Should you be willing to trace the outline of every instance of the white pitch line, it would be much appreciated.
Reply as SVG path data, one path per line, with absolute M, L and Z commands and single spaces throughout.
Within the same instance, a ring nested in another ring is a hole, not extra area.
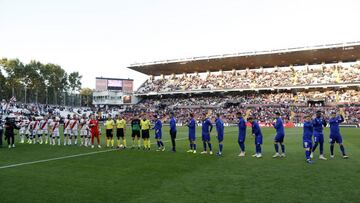
M 110 149 L 108 150 L 98 151 L 85 153 L 72 155 L 47 159 L 35 161 L 21 163 L 8 165 L 2 166 L 0 166 L 0 170 L 3 169 L 16 167 L 21 166 L 34 164 L 48 162 L 58 160 L 60 160 L 72 158 L 86 156 L 96 154 L 109 152 L 118 150 L 116 149 Z M 176 139 L 177 141 L 182 140 L 189 139 L 186 137 L 184 138 Z M 172 141 L 170 140 L 165 140 L 167 141 L 162 141 L 166 143 Z M 285 135 L 294 135 L 291 133 L 289 133 Z M 154 144 L 156 143 L 152 143 L 152 145 Z
M 93 152 L 78 154 L 54 158 L 41 160 L 28 162 L 21 163 L 8 165 L 2 166 L 0 166 L 0 170 L 1 169 L 11 168 L 19 166 L 28 165 L 39 163 L 48 162 L 52 161 L 65 159 L 84 156 L 95 154 L 103 153 L 111 151 L 115 151 L 117 149 L 109 149 L 111 150 L 106 150 Z
M 3 169 L 16 167 L 20 166 L 29 165 L 40 163 L 48 162 L 58 160 L 67 159 L 72 158 L 85 156 L 102 153 L 114 151 L 118 150 L 116 149 L 110 149 L 108 150 L 98 151 L 85 153 L 72 155 L 47 159 L 35 161 L 21 163 L 8 165 L 2 166 L 0 166 L 0 170 Z M 179 138 L 181 139 L 176 139 L 177 141 L 182 140 L 189 139 L 187 138 Z M 172 140 L 168 140 L 166 141 L 162 141 L 166 143 L 171 141 Z M 156 143 L 151 143 L 154 144 Z

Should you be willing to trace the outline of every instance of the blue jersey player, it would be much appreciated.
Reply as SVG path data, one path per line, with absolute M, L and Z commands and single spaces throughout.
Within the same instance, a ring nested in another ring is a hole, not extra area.
M 207 154 L 207 144 L 209 148 L 209 154 L 211 155 L 213 154 L 212 150 L 212 146 L 210 140 L 210 134 L 212 130 L 213 126 L 210 119 L 208 118 L 206 113 L 204 113 L 202 121 L 202 137 L 203 145 L 204 149 L 202 153 L 201 151 L 201 154 Z
M 261 130 L 261 129 L 258 123 L 254 118 L 250 117 L 249 116 L 248 121 L 251 123 L 252 127 L 252 133 L 255 139 L 255 142 L 256 152 L 253 156 L 253 157 L 260 158 L 262 157 L 261 146 L 263 141 L 262 140 L 263 136 Z
M 340 133 L 340 131 L 339 124 L 343 122 L 344 120 L 343 115 L 337 116 L 336 112 L 332 112 L 331 117 L 329 120 L 330 130 L 330 157 L 333 158 L 334 158 L 334 146 L 335 142 L 339 144 L 342 154 L 344 159 L 348 158 L 348 157 L 345 152 L 345 149 L 342 143 L 342 137 Z
M 215 125 L 216 125 L 217 137 L 219 145 L 219 153 L 218 151 L 217 156 L 221 156 L 222 155 L 223 147 L 224 131 L 224 123 L 221 118 L 220 114 L 218 114 L 220 113 L 216 114 Z
M 323 126 L 324 128 L 327 124 L 326 122 L 322 117 L 322 113 L 321 111 L 317 111 L 316 114 L 316 118 L 314 118 L 312 122 L 313 126 L 314 144 L 313 148 L 312 149 L 311 158 L 313 158 L 313 155 L 318 145 L 320 145 L 320 154 L 319 159 L 323 160 L 327 160 L 324 155 L 323 151 L 324 147 L 324 141 Z
M 281 157 L 285 157 L 285 145 L 283 144 L 285 135 L 283 123 L 283 121 L 280 116 L 280 114 L 281 113 L 277 112 L 274 114 L 276 115 L 276 119 L 274 123 L 273 124 L 274 129 L 275 127 L 276 133 L 276 134 L 274 138 L 275 155 L 274 154 L 273 158 Z M 281 146 L 282 153 L 280 156 L 279 151 L 279 143 Z
M 311 154 L 312 144 L 313 126 L 311 120 L 311 118 L 308 114 L 305 118 L 303 128 L 303 146 L 305 149 L 305 154 L 306 162 L 311 164 L 312 163 L 310 155 Z
M 196 154 L 196 119 L 195 121 L 193 113 L 191 113 L 189 114 L 190 118 L 187 124 L 188 128 L 189 128 L 189 132 L 188 137 L 189 135 L 190 149 L 186 152 Z
M 238 156 L 242 157 L 245 156 L 245 147 L 246 129 L 246 122 L 244 118 L 243 117 L 241 112 L 236 113 L 239 120 L 238 121 L 238 142 L 240 149 L 240 154 Z
M 155 131 L 155 139 L 157 140 L 157 144 L 158 148 L 156 151 L 165 151 L 165 149 L 164 145 L 162 141 L 162 123 L 160 119 L 159 119 L 157 115 L 154 115 L 155 120 L 155 124 L 153 128 Z

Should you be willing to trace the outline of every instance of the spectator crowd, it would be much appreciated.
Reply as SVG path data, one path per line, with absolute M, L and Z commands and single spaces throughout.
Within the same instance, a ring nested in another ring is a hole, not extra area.
M 154 92 L 165 92 L 188 91 L 211 90 L 236 89 L 249 89 L 254 88 L 277 87 L 305 86 L 312 85 L 346 84 L 351 83 L 360 83 L 360 65 L 355 65 L 341 66 L 339 65 L 311 67 L 301 67 L 297 68 L 291 67 L 250 69 L 225 72 L 221 71 L 214 73 L 200 73 L 177 75 L 173 75 L 147 80 L 137 91 L 138 94 L 144 94 Z

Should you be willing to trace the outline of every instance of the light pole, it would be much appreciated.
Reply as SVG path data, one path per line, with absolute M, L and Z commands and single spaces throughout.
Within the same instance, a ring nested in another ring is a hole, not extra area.
M 25 84 L 24 88 L 25 88 L 24 94 L 25 93 L 24 103 L 26 104 L 27 102 L 27 86 Z
M 48 105 L 48 86 L 46 84 L 46 105 Z

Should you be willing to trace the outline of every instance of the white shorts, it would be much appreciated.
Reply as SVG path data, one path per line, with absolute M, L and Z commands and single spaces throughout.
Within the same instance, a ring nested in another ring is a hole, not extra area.
M 40 133 L 40 135 L 45 134 L 47 134 L 45 135 L 49 134 L 47 130 L 38 130 L 37 132 L 38 136 Z
M 88 134 L 87 130 L 81 130 L 80 133 L 81 136 L 87 136 Z
M 69 135 L 71 135 L 71 129 L 65 129 L 64 132 L 64 134 Z
M 21 128 L 19 131 L 20 134 L 22 135 L 26 133 L 26 129 L 25 128 Z
M 53 133 L 52 131 L 52 136 L 53 138 L 58 137 L 59 137 L 59 131 L 54 131 Z
M 71 135 L 78 136 L 79 132 L 78 134 L 78 130 L 71 130 Z

